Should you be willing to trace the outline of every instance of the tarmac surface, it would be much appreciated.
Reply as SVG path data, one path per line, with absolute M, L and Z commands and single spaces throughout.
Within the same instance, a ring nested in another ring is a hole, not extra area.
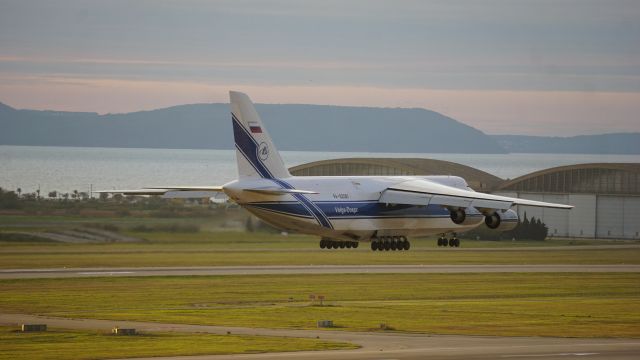
M 517 272 L 540 273 L 607 273 L 640 272 L 640 265 L 619 264 L 617 265 L 317 265 L 295 266 L 227 266 L 205 267 L 156 267 L 124 268 L 75 268 L 39 269 L 8 269 L 0 270 L 0 279 L 55 278 L 98 277 L 111 276 L 177 276 L 200 275 L 218 276 L 227 275 L 255 275 L 278 274 L 356 274 L 421 273 L 510 273 Z
M 328 340 L 354 343 L 362 347 L 356 350 L 349 350 L 233 355 L 165 357 L 147 359 L 181 360 L 256 359 L 309 359 L 313 360 L 336 359 L 494 359 L 552 359 L 565 360 L 575 358 L 594 359 L 638 359 L 640 355 L 640 339 L 593 339 L 534 337 L 503 337 L 407 334 L 387 332 L 358 332 L 315 330 L 298 330 L 250 328 L 124 321 L 81 319 L 70 319 L 20 314 L 0 314 L 0 324 L 16 326 L 23 323 L 45 323 L 51 328 L 59 328 L 109 331 L 112 327 L 131 328 L 144 332 L 165 332 L 202 333 L 250 335 L 317 338 Z

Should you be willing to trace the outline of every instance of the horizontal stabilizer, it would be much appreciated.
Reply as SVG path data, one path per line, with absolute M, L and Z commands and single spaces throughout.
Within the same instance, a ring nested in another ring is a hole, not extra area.
M 206 198 L 216 197 L 219 198 L 226 198 L 226 195 L 223 193 L 211 191 L 168 191 L 162 195 L 162 198 L 169 199 L 178 199 L 183 198 L 181 199 Z
M 206 191 L 221 192 L 223 191 L 222 186 L 168 186 L 164 187 L 149 187 L 144 189 L 161 189 L 173 191 Z
M 251 192 L 256 193 L 268 195 L 278 195 L 299 194 L 319 194 L 316 192 L 311 191 L 294 189 L 276 188 L 251 188 L 249 189 L 243 189 L 243 191 Z
M 122 195 L 161 195 L 165 198 L 198 198 L 211 197 L 222 191 L 222 186 L 172 186 L 170 187 L 153 187 L 131 190 L 108 190 L 94 191 L 97 193 L 124 194 Z
M 107 190 L 93 191 L 96 193 L 119 194 L 128 195 L 162 195 L 168 191 L 167 189 L 144 189 L 126 190 L 118 189 L 116 190 Z

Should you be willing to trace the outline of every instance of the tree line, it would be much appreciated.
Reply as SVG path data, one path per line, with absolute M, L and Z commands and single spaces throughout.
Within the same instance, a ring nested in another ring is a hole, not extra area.
M 124 196 L 120 194 L 111 195 L 102 192 L 98 197 L 91 197 L 80 192 L 75 191 L 69 194 L 62 194 L 57 191 L 50 191 L 47 197 L 42 196 L 37 192 L 25 194 L 20 191 L 9 191 L 0 187 L 0 210 L 16 210 L 29 213 L 39 213 L 43 214 L 60 210 L 65 214 L 73 215 L 85 210 L 94 210 L 109 211 L 118 216 L 127 216 L 133 212 L 142 213 L 158 217 L 192 216 L 203 217 L 211 217 L 216 213 L 208 210 L 223 210 L 227 207 L 199 199 L 190 200 L 180 199 L 167 199 L 157 196 Z
M 518 224 L 513 230 L 507 231 L 499 231 L 490 229 L 484 226 L 481 226 L 465 233 L 463 236 L 470 239 L 489 240 L 532 240 L 541 241 L 545 240 L 548 234 L 548 227 L 538 218 L 532 217 L 529 219 L 525 211 L 523 218 L 518 220 Z

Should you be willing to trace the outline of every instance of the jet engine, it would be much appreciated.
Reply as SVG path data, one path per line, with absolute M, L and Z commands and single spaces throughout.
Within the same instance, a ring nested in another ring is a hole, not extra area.
M 452 222 L 458 225 L 476 225 L 478 222 L 478 218 L 475 216 L 468 216 L 467 213 L 468 209 L 456 207 L 448 207 L 448 208 Z M 478 214 L 472 209 L 474 215 Z
M 461 208 L 456 208 L 458 209 L 450 209 L 450 217 L 452 221 L 456 224 L 463 224 L 466 218 L 466 214 L 465 209 Z
M 490 229 L 494 229 L 500 231 L 506 231 L 513 230 L 517 226 L 518 222 L 518 215 L 513 209 L 509 209 L 505 211 L 497 211 L 490 214 L 485 214 L 485 223 Z

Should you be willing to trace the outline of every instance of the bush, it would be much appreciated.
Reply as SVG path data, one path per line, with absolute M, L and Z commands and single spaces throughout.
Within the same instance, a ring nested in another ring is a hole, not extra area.
M 518 225 L 513 230 L 507 231 L 492 230 L 483 225 L 464 233 L 464 237 L 470 239 L 491 240 L 495 241 L 516 239 L 519 240 L 532 240 L 543 241 L 546 239 L 548 232 L 547 226 L 538 219 L 534 217 L 529 220 L 525 212 L 523 219 L 518 219 Z
M 530 221 L 527 218 L 526 211 L 522 222 L 519 221 L 518 226 L 513 230 L 514 236 L 518 239 L 525 239 L 543 241 L 545 240 L 548 234 L 548 227 L 538 219 L 532 217 Z
M 7 191 L 1 188 L 0 189 L 0 209 L 18 209 L 22 207 L 18 196 L 15 192 L 11 191 Z
M 122 217 L 130 216 L 131 214 L 129 210 L 125 209 L 120 209 L 116 211 L 116 215 Z

